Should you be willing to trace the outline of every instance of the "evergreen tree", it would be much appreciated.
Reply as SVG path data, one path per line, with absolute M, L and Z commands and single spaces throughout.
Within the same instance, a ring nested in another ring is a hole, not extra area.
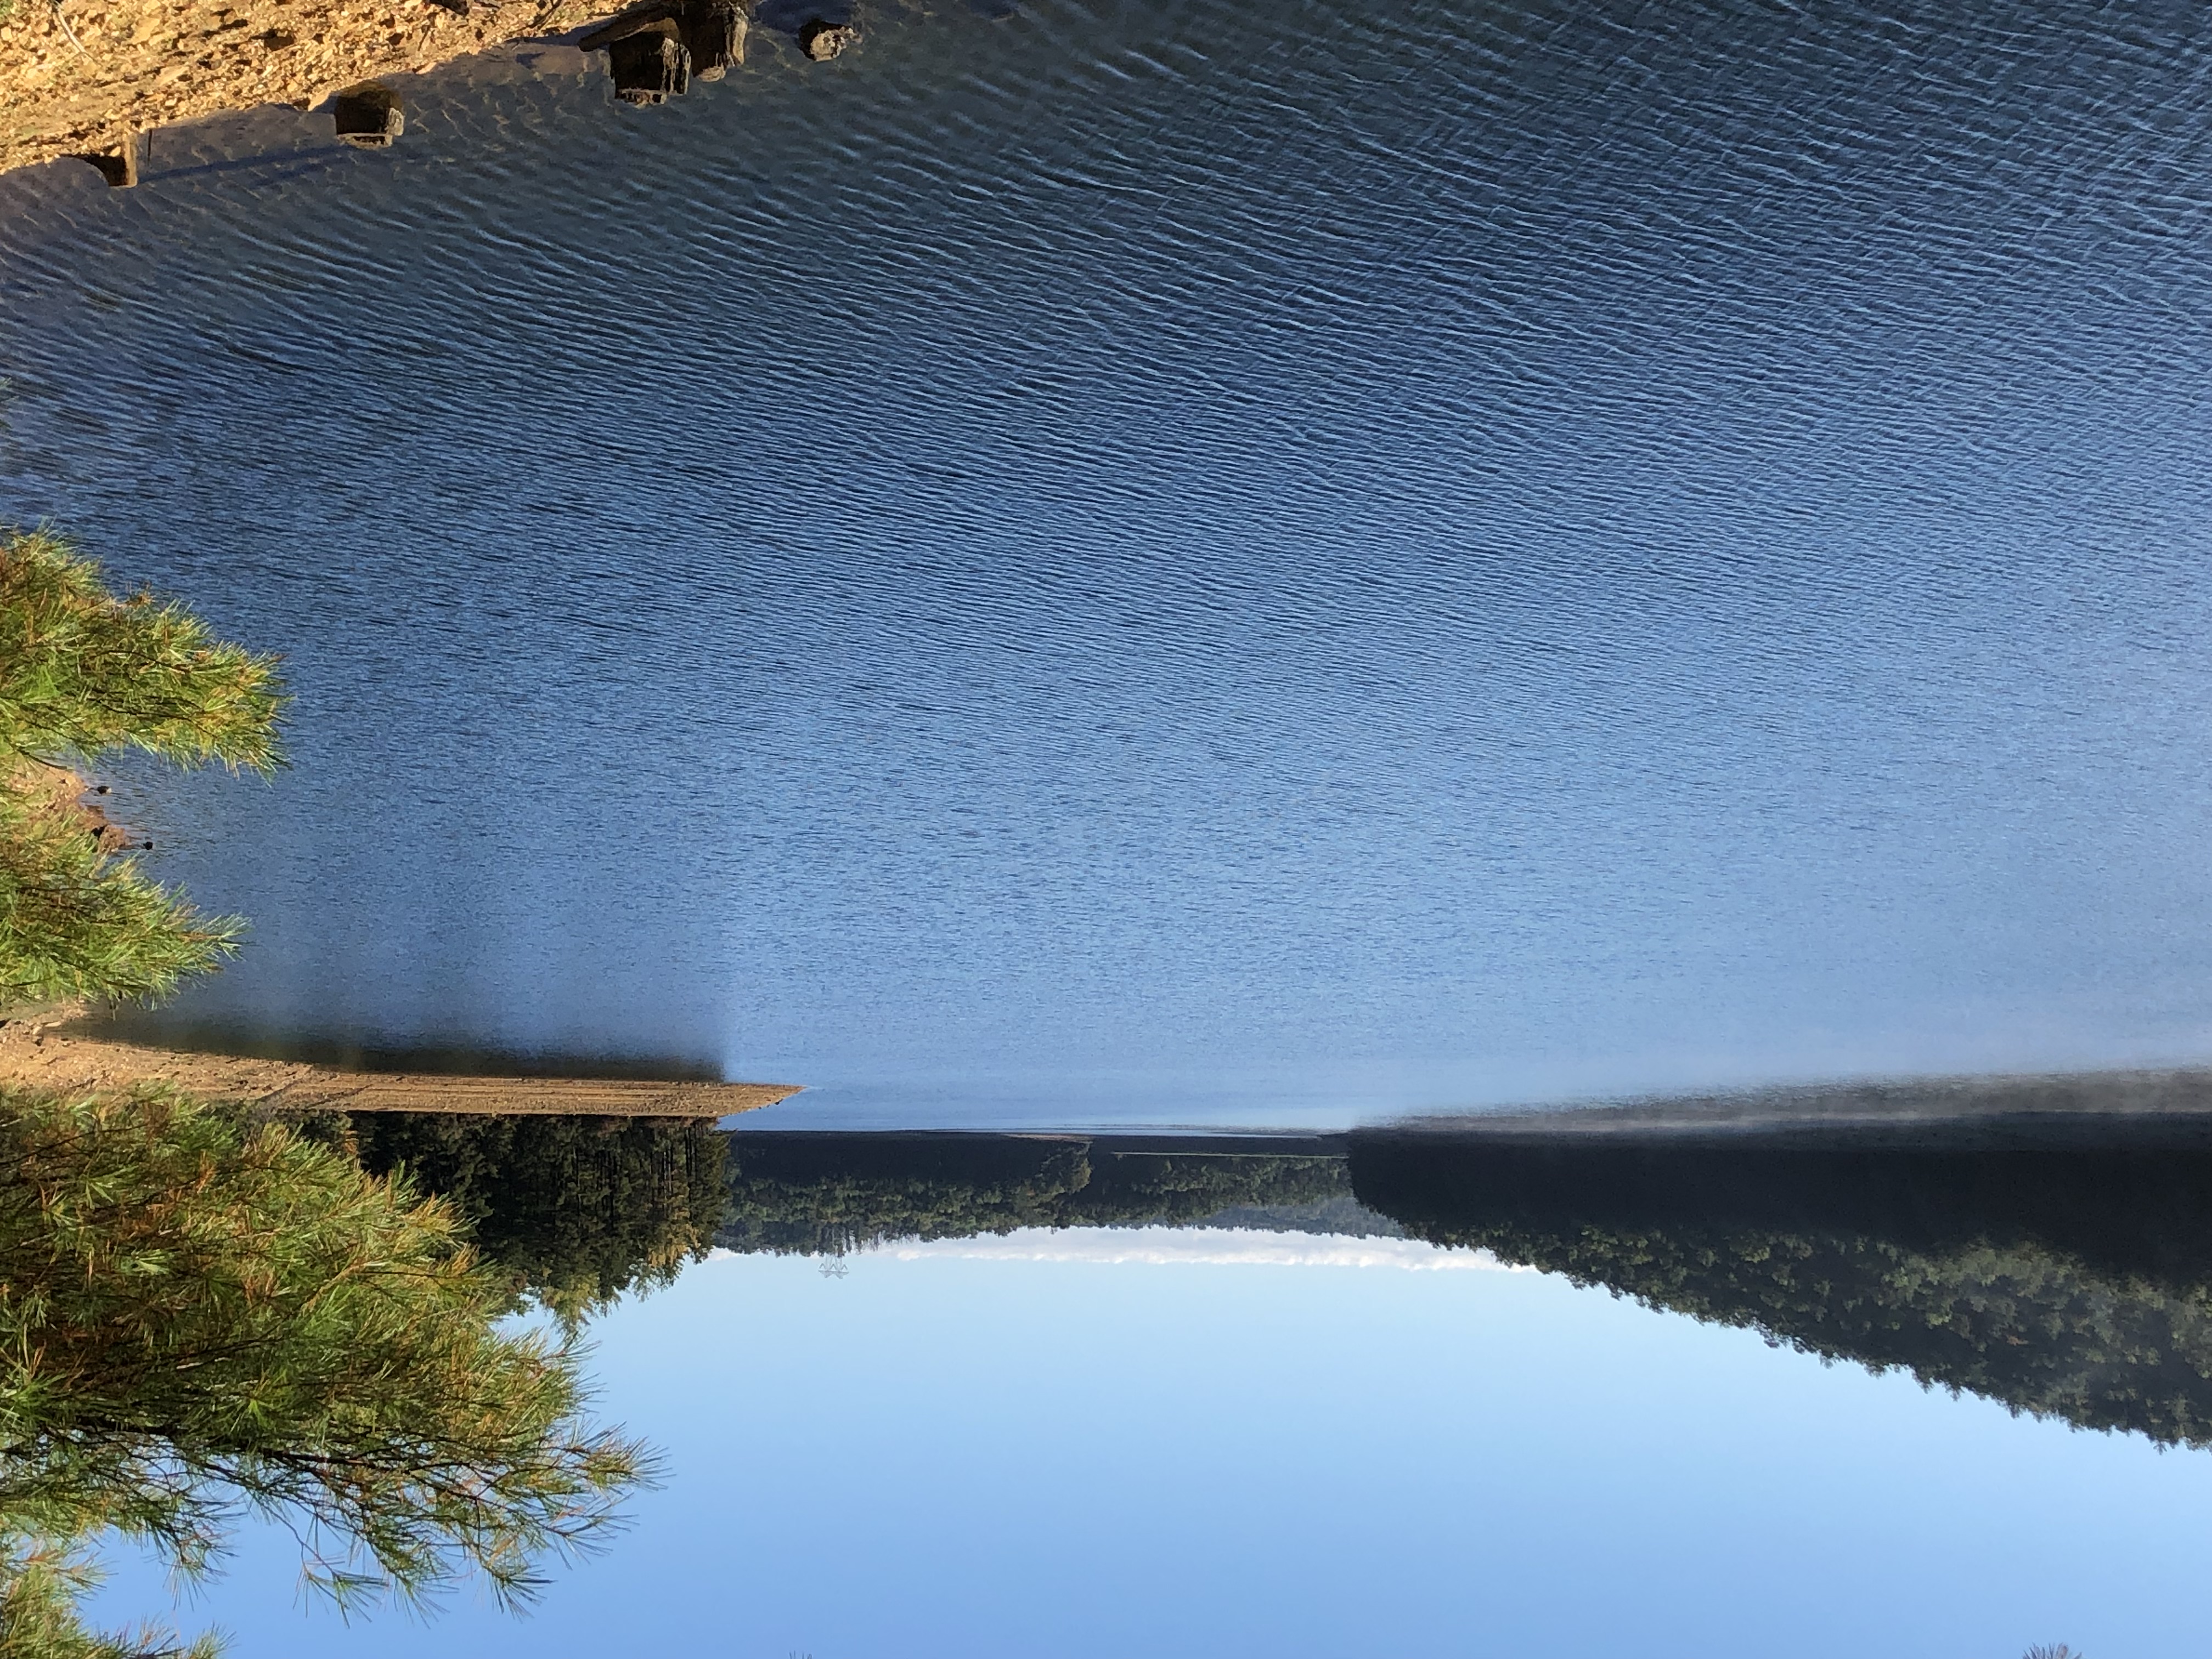
M 71 1611 L 85 1584 L 82 1546 L 106 1532 L 150 1545 L 187 1577 L 208 1570 L 243 1510 L 281 1518 L 302 1539 L 308 1580 L 347 1604 L 389 1592 L 422 1599 L 476 1576 L 508 1603 L 531 1595 L 540 1561 L 588 1544 L 646 1471 L 638 1445 L 585 1420 L 577 1352 L 567 1337 L 507 1326 L 510 1283 L 474 1255 L 451 1208 L 288 1130 L 167 1093 L 79 1100 L 0 1091 L 0 1608 L 12 1608 L 4 1658 L 130 1651 L 77 1628 Z
M 185 977 L 213 968 L 234 949 L 241 925 L 235 918 L 209 918 L 146 875 L 135 858 L 116 856 L 102 818 L 76 804 L 82 785 L 68 767 L 116 748 L 135 748 L 188 768 L 214 762 L 267 774 L 281 763 L 275 729 L 283 702 L 273 659 L 215 641 L 191 612 L 143 592 L 121 599 L 106 591 L 97 567 L 45 532 L 0 532 L 0 1006 L 76 998 L 149 999 L 167 994 Z

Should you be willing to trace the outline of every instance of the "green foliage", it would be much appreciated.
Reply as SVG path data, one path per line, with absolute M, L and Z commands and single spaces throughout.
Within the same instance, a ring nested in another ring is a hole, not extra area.
M 1052 1224 L 1091 1177 L 1084 1141 L 1041 1139 L 739 1133 L 730 1157 L 730 1206 L 717 1241 L 733 1251 L 837 1255 L 892 1238 L 941 1239 Z
M 106 853 L 85 814 L 70 809 L 77 782 L 33 763 L 0 771 L 0 1006 L 83 999 L 152 1000 L 169 994 L 184 977 L 211 969 L 234 951 L 242 924 L 236 918 L 204 916 L 180 896 L 148 878 L 135 858 L 115 858 Z
M 665 1285 L 709 1249 L 724 1204 L 725 1137 L 708 1120 L 556 1115 L 356 1113 L 347 1127 L 362 1165 L 378 1174 L 404 1171 L 418 1186 L 441 1195 L 468 1223 L 477 1247 L 517 1289 L 565 1321 L 579 1321 L 603 1309 L 625 1292 L 645 1292 Z
M 144 592 L 120 600 L 105 588 L 98 567 L 47 532 L 0 532 L 0 743 L 22 756 L 52 759 L 130 745 L 189 768 L 213 761 L 267 773 L 280 763 L 274 727 L 283 703 L 273 658 L 212 640 L 203 623 L 179 605 L 159 603 Z
M 77 1612 L 82 1601 L 99 1585 L 104 1576 L 79 1553 L 53 1544 L 0 1531 L 0 1659 L 216 1659 L 220 1644 L 210 1635 L 181 1648 L 169 1633 L 151 1626 L 107 1636 L 86 1629 Z
M 78 999 L 151 1000 L 168 994 L 184 977 L 211 969 L 233 951 L 242 924 L 234 918 L 209 918 L 146 875 L 135 859 L 112 857 L 100 816 L 76 805 L 82 784 L 53 762 L 131 746 L 188 767 L 215 761 L 267 774 L 280 763 L 274 726 L 283 703 L 272 659 L 210 640 L 204 624 L 179 605 L 158 604 L 145 593 L 119 600 L 104 588 L 97 567 L 45 532 L 0 532 L 0 1006 Z
M 469 1249 L 453 1210 L 289 1131 L 171 1095 L 76 1100 L 0 1092 L 0 1534 L 46 1552 L 17 1550 L 9 1594 L 50 1609 L 70 1594 L 67 1550 L 106 1530 L 153 1547 L 187 1577 L 208 1568 L 242 1509 L 280 1518 L 302 1540 L 308 1582 L 349 1603 L 387 1591 L 422 1599 L 477 1575 L 508 1603 L 533 1593 L 538 1560 L 586 1546 L 645 1473 L 638 1446 L 585 1421 L 577 1353 L 567 1340 L 502 1325 L 510 1288 Z

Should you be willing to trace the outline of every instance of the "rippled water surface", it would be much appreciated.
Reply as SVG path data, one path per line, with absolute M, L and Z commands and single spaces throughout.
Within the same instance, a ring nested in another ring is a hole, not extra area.
M 770 40 L 733 78 L 657 112 L 616 106 L 600 70 L 555 48 L 412 82 L 407 137 L 388 155 L 342 153 L 289 112 L 159 134 L 145 185 L 125 194 L 64 166 L 0 190 L 0 511 L 64 524 L 122 574 L 185 594 L 232 635 L 288 653 L 295 768 L 277 781 L 133 791 L 167 873 L 256 923 L 248 956 L 161 1018 L 219 1034 L 674 1054 L 817 1085 L 778 1115 L 817 1121 L 1316 1121 L 1503 1100 L 1840 1074 L 2203 1058 L 2212 979 L 2209 497 L 2212 53 L 2202 11 L 2178 5 L 1139 6 L 1049 3 L 1003 18 L 870 10 L 862 48 L 819 68 Z

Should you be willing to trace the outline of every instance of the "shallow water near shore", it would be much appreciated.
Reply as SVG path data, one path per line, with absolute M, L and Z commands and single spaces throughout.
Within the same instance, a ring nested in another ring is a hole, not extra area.
M 426 80 L 392 153 L 178 135 L 131 193 L 46 183 L 0 222 L 3 500 L 289 660 L 296 768 L 268 788 L 214 779 L 127 800 L 197 896 L 254 919 L 247 956 L 141 1030 L 210 1038 L 653 1054 L 816 1086 L 783 1112 L 833 1123 L 1328 1123 L 1487 1103 L 1840 1076 L 2191 1061 L 2212 1050 L 2207 629 L 2207 43 L 2177 9 L 2062 7 L 2026 20 L 1896 3 L 1840 11 L 1029 6 L 1005 19 L 880 12 L 850 58 L 807 69 L 784 46 L 665 110 L 628 111 L 558 52 Z

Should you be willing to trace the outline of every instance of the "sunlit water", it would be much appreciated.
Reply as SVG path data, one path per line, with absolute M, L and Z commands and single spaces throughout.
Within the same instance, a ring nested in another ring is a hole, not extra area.
M 254 918 L 250 953 L 165 1018 L 218 1034 L 674 1054 L 817 1087 L 778 1115 L 812 1121 L 1322 1121 L 1510 1099 L 1826 1075 L 2204 1058 L 2212 1047 L 2210 404 L 2212 54 L 2201 16 L 2179 5 L 1936 6 L 1107 6 L 1048 2 L 1003 19 L 870 12 L 863 48 L 818 69 L 769 42 L 727 83 L 639 112 L 564 50 L 411 84 L 407 137 L 389 155 L 343 153 L 287 112 L 158 135 L 146 185 L 126 194 L 64 170 L 0 187 L 0 512 L 62 523 L 123 574 L 185 594 L 231 634 L 288 654 L 295 768 L 274 784 L 132 782 L 127 804 L 198 896 Z

